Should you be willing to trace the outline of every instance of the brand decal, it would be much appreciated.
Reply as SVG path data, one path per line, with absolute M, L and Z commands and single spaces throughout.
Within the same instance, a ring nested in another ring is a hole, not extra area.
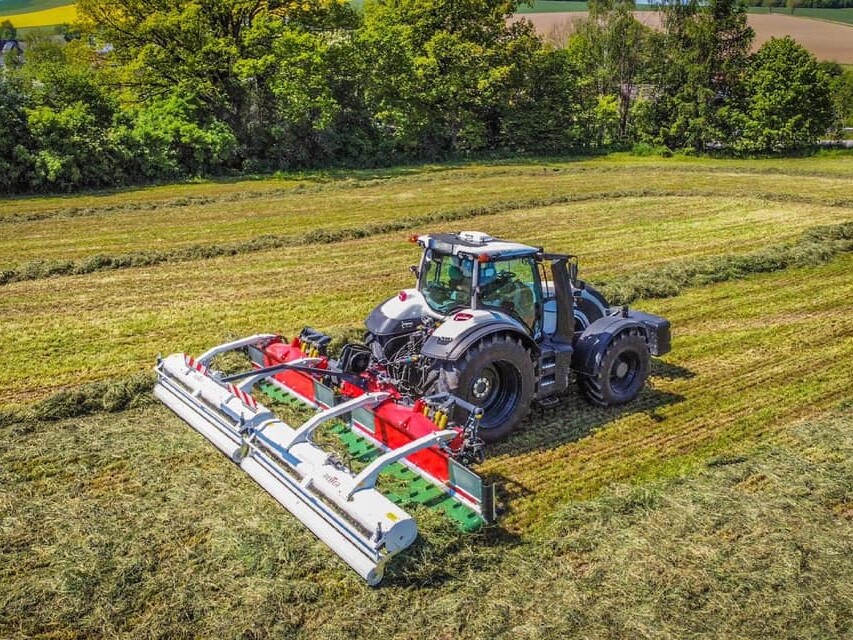
M 339 478 L 328 473 L 325 473 L 323 477 L 326 480 L 332 485 L 336 487 L 340 487 L 340 482 Z

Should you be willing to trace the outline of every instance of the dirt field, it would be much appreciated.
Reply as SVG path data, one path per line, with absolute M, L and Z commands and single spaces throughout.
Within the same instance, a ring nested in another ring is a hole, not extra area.
M 750 14 L 748 19 L 756 34 L 754 45 L 755 50 L 772 37 L 791 36 L 813 53 L 819 60 L 830 60 L 845 64 L 853 64 L 853 27 L 841 24 L 787 15 L 769 14 Z M 585 12 L 567 12 L 565 13 L 550 13 L 528 14 L 523 17 L 532 21 L 539 31 L 561 42 L 572 30 L 571 23 L 586 16 Z M 636 16 L 642 23 L 656 28 L 660 26 L 660 15 L 656 12 L 635 12 Z

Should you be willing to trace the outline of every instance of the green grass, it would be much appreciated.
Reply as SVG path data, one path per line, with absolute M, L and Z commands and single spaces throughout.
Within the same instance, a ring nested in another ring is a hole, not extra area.
M 588 2 L 583 1 L 565 0 L 531 0 L 530 4 L 520 3 L 518 12 L 519 14 L 538 13 L 565 12 L 579 12 L 588 10 Z
M 533 0 L 532 5 L 521 4 L 517 13 L 522 14 L 576 12 L 584 12 L 588 10 L 588 3 L 571 0 Z M 853 24 L 853 8 L 797 8 L 792 15 L 798 17 L 815 18 L 832 22 L 837 22 L 847 24 Z M 636 11 L 655 11 L 654 6 L 650 4 L 637 4 Z M 748 7 L 748 13 L 768 13 L 768 9 L 764 7 Z M 774 7 L 772 13 L 790 14 L 788 9 L 781 7 Z
M 408 638 L 660 638 L 683 637 L 841 638 L 851 635 L 853 615 L 853 497 L 849 481 L 853 474 L 853 416 L 846 412 L 780 428 L 778 441 L 707 461 L 689 477 L 635 485 L 613 484 L 596 499 L 567 502 L 541 515 L 538 532 L 519 539 L 491 530 L 479 535 L 461 535 L 428 512 L 418 513 L 424 536 L 378 591 L 366 587 L 317 541 L 194 433 L 157 406 L 108 419 L 95 418 L 40 427 L 0 444 L 0 496 L 7 509 L 0 535 L 0 629 L 5 637 L 83 637 L 373 638 L 378 634 Z
M 849 24 L 853 24 L 853 8 L 798 8 L 791 14 L 789 10 L 783 7 L 773 7 L 772 12 L 786 15 L 793 15 L 797 17 L 815 18 L 828 21 Z M 532 5 L 520 4 L 518 14 L 577 12 L 584 12 L 588 10 L 588 3 L 571 0 L 533 0 Z M 656 9 L 650 4 L 637 4 L 636 11 L 653 11 Z M 764 7 L 748 7 L 748 13 L 769 13 L 768 9 Z
M 614 156 L 591 160 L 480 164 L 171 186 L 55 198 L 16 198 L 0 202 L 0 263 L 12 268 L 63 259 L 83 264 L 95 255 L 166 254 L 163 262 L 0 284 L 0 505 L 0 637 L 165 637 L 424 638 L 845 637 L 853 633 L 853 430 L 849 364 L 853 359 L 850 155 L 832 154 L 794 160 L 724 161 Z M 674 351 L 653 365 L 651 381 L 636 402 L 620 409 L 593 409 L 574 391 L 556 408 L 535 409 L 516 434 L 491 449 L 479 472 L 499 483 L 504 515 L 498 527 L 467 536 L 436 514 L 414 507 L 423 534 L 416 546 L 393 563 L 386 587 L 373 591 L 204 440 L 149 396 L 155 354 L 200 350 L 229 337 L 269 330 L 292 334 L 306 322 L 335 334 L 356 330 L 372 305 L 412 282 L 406 267 L 417 259 L 409 231 L 473 228 L 581 255 L 582 276 L 604 284 L 609 294 L 672 320 Z M 277 248 L 203 258 L 183 251 L 255 238 L 269 227 L 288 241 Z M 370 232 L 355 240 L 340 233 Z
M 631 194 L 739 197 L 743 192 L 797 201 L 802 195 L 797 182 L 804 177 L 821 178 L 820 189 L 809 197 L 819 204 L 840 200 L 853 201 L 848 185 L 850 156 L 845 157 L 846 164 L 833 157 L 781 167 L 776 161 L 730 162 L 716 163 L 652 159 L 622 159 L 495 166 L 468 166 L 436 172 L 362 179 L 287 179 L 164 188 L 69 198 L 14 199 L 0 205 L 0 269 L 16 268 L 36 260 L 51 263 L 84 260 L 95 255 L 122 256 L 134 252 L 162 252 L 180 248 L 195 251 L 201 245 L 244 242 L 270 235 L 285 239 L 286 244 L 297 244 L 306 234 L 344 229 L 357 230 L 446 213 L 451 215 L 476 208 L 528 208 L 539 201 L 624 197 Z
M 416 261 L 416 252 L 398 233 L 336 244 L 323 248 L 319 259 L 316 245 L 202 261 L 11 284 L 4 287 L 0 310 L 5 319 L 0 337 L 4 358 L 0 363 L 0 382 L 7 391 L 6 402 L 32 400 L 57 387 L 116 375 L 151 365 L 152 354 L 200 349 L 229 335 L 279 329 L 291 335 L 308 322 L 330 329 L 356 325 L 377 302 L 412 284 L 406 266 Z M 755 206 L 750 211 L 725 202 L 712 206 L 703 201 L 632 200 L 621 201 L 622 208 L 573 207 L 533 210 L 526 216 L 506 214 L 481 218 L 476 225 L 498 234 L 536 243 L 547 220 L 561 221 L 550 246 L 553 250 L 574 250 L 583 256 L 583 274 L 592 280 L 617 281 L 633 272 L 720 252 L 719 242 L 725 242 L 730 251 L 744 253 L 759 249 L 767 243 L 793 239 L 813 222 L 810 217 L 779 225 L 778 209 Z M 825 213 L 837 219 L 849 214 L 847 209 L 825 208 Z M 669 236 L 671 251 L 662 255 L 660 248 L 664 236 Z M 50 358 L 33 360 L 32 352 L 50 352 Z M 632 251 L 613 261 L 623 247 L 631 245 Z M 453 229 L 458 224 L 434 224 L 435 229 Z M 682 216 L 676 220 L 660 220 L 666 214 Z M 806 214 L 818 215 L 812 208 L 801 207 Z
M 797 17 L 814 18 L 833 22 L 837 22 L 847 24 L 853 24 L 853 8 L 798 8 L 791 14 L 789 10 L 781 7 L 774 7 L 772 12 L 787 15 L 792 15 Z M 763 7 L 749 7 L 749 13 L 768 13 L 768 9 Z
M 329 244 L 301 244 L 201 261 L 186 242 L 228 240 L 263 232 L 265 220 L 285 234 L 347 229 L 435 215 L 438 221 L 408 227 L 412 232 L 470 227 L 580 255 L 583 276 L 617 284 L 639 273 L 723 254 L 744 255 L 775 245 L 796 241 L 805 230 L 821 224 L 836 224 L 853 218 L 846 165 L 835 156 L 790 162 L 788 168 L 776 161 L 743 163 L 650 160 L 623 157 L 558 165 L 476 166 L 355 181 L 330 181 L 312 192 L 273 191 L 275 181 L 197 185 L 143 190 L 135 202 L 132 192 L 40 200 L 19 199 L 0 204 L 0 227 L 10 231 L 0 243 L 0 264 L 34 265 L 32 258 L 72 257 L 69 252 L 56 253 L 56 245 L 78 244 L 78 263 L 99 265 L 91 254 L 113 240 L 115 253 L 184 251 L 177 259 L 147 266 L 0 285 L 0 350 L 0 384 L 6 391 L 0 405 L 19 405 L 42 398 L 57 388 L 123 375 L 151 366 L 153 354 L 199 350 L 230 335 L 272 330 L 291 334 L 307 322 L 332 330 L 358 325 L 376 302 L 412 283 L 406 267 L 418 258 L 402 231 Z M 507 211 L 441 222 L 440 215 L 470 212 L 467 207 L 500 207 L 513 204 Z M 523 205 L 530 198 L 566 202 L 549 206 Z M 227 214 L 239 193 L 243 219 Z M 35 211 L 48 217 L 20 222 L 20 218 Z M 208 233 L 208 225 L 220 228 L 219 236 Z

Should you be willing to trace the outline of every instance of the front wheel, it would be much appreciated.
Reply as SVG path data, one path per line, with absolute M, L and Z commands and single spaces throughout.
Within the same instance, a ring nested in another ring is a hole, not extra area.
M 535 384 L 533 365 L 529 353 L 518 340 L 507 334 L 487 337 L 473 345 L 459 361 L 445 363 L 442 367 L 438 383 L 440 391 L 446 391 L 482 408 L 484 412 L 480 425 L 479 436 L 488 444 L 508 436 L 528 413 L 533 395 Z
M 613 406 L 627 403 L 635 398 L 645 383 L 650 369 L 650 356 L 646 342 L 643 336 L 635 330 L 628 330 L 618 335 L 607 345 L 596 369 L 591 375 L 579 375 L 579 382 L 582 390 L 590 401 L 601 406 Z

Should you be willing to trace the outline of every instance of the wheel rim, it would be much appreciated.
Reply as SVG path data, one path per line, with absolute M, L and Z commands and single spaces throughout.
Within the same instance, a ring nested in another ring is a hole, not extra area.
M 640 367 L 640 356 L 632 351 L 624 351 L 615 359 L 611 368 L 609 379 L 611 389 L 618 394 L 623 394 L 630 391 L 637 379 Z
M 497 361 L 485 367 L 473 378 L 469 391 L 470 401 L 483 409 L 484 415 L 479 426 L 484 429 L 494 428 L 503 424 L 516 408 L 521 390 L 521 372 L 512 364 L 505 361 Z

